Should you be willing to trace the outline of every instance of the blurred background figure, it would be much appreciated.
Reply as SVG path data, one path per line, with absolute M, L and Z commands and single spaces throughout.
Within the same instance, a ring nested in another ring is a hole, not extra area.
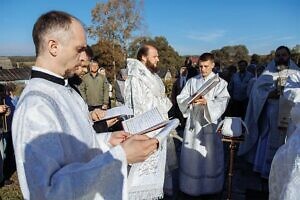
M 258 78 L 263 72 L 265 70 L 265 66 L 263 65 L 257 65 L 255 69 L 254 74 L 255 76 L 251 79 L 249 80 L 247 88 L 247 93 L 248 99 L 251 93 L 252 89 L 252 88 L 255 82 Z
M 80 91 L 84 100 L 88 104 L 89 110 L 90 111 L 95 110 L 93 109 L 99 108 L 105 110 L 108 108 L 109 102 L 109 86 L 108 81 L 104 74 L 103 73 L 101 69 L 99 72 L 99 65 L 97 61 L 97 58 L 95 58 L 90 62 L 89 67 L 89 73 L 83 76 L 81 85 L 80 86 Z
M 283 88 L 288 77 L 296 73 L 299 73 L 299 67 L 291 60 L 291 56 L 289 48 L 285 46 L 281 46 L 276 49 L 275 57 L 267 66 L 263 73 L 258 78 L 253 86 L 252 91 L 249 98 L 249 102 L 245 119 L 245 123 L 250 131 L 248 135 L 246 135 L 245 140 L 240 146 L 239 151 L 239 155 L 243 155 L 245 159 L 253 165 L 253 171 L 258 172 L 261 177 L 261 182 L 267 185 L 272 160 L 277 150 L 285 141 L 287 128 L 285 127 L 281 127 L 280 120 L 281 118 L 279 110 L 283 108 L 280 102 L 284 100 L 283 93 Z
M 186 57 L 185 62 L 184 64 L 187 69 L 187 79 L 188 79 L 195 76 L 199 74 L 198 70 L 193 66 L 192 58 L 190 57 Z
M 109 98 L 107 108 L 105 109 L 111 108 L 112 106 L 111 102 L 113 97 L 113 87 L 111 83 L 111 82 L 112 81 L 107 79 L 106 69 L 104 67 L 100 67 L 98 71 L 99 73 L 100 74 L 104 76 L 105 77 L 106 77 L 108 88 L 108 94 Z M 106 108 L 101 108 L 104 109 Z
M 5 120 L 4 119 L 5 115 L 7 115 L 6 112 L 8 111 L 8 107 L 4 104 L 3 105 L 3 100 L 5 97 L 5 86 L 1 84 L 0 85 L 0 117 L 1 121 L 0 126 L 1 126 L 0 133 L 0 185 L 1 183 L 0 187 L 4 185 L 3 167 L 4 157 L 4 139 L 3 135 L 4 124 L 3 124 Z
M 17 89 L 16 85 L 12 83 L 9 83 L 5 86 L 1 85 L 0 88 L 1 92 L 0 97 L 1 95 L 0 110 L 1 119 L 0 142 L 0 187 L 4 185 L 8 185 L 13 182 L 9 180 L 14 172 L 15 172 L 16 168 L 14 153 L 12 141 L 11 128 L 13 113 L 17 104 L 18 98 L 17 93 Z
M 247 88 L 249 80 L 253 78 L 254 76 L 253 74 L 247 71 L 246 70 L 246 69 L 248 65 L 247 61 L 243 60 L 242 60 L 238 62 L 238 67 L 239 71 L 233 74 L 233 75 L 230 82 L 229 81 L 228 90 L 229 92 L 231 97 L 230 101 L 232 102 L 230 103 L 231 109 L 231 116 L 236 117 L 241 117 L 243 120 L 245 115 L 248 103 Z
M 178 128 L 183 130 L 185 126 L 185 122 L 186 120 L 183 116 L 178 106 L 178 104 L 176 98 L 179 95 L 186 84 L 187 80 L 188 71 L 186 66 L 182 66 L 180 69 L 178 76 L 173 84 L 171 96 L 171 100 L 173 105 L 170 111 L 169 112 L 169 116 L 171 117 L 178 118 L 180 121 L 180 126 L 178 126 Z
M 128 75 L 128 70 L 126 69 L 121 69 L 119 73 L 118 74 L 117 79 L 115 83 L 115 90 L 116 102 L 116 106 L 118 106 L 125 105 L 124 96 L 125 80 L 127 79 Z
M 87 46 L 85 51 L 86 53 L 86 58 L 80 62 L 82 62 L 83 63 L 79 66 L 78 66 L 73 77 L 69 78 L 68 81 L 69 85 L 79 94 L 82 96 L 81 92 L 80 91 L 80 84 L 82 83 L 82 79 L 84 75 L 88 73 L 88 69 L 90 61 L 93 56 L 93 52 L 90 46 Z

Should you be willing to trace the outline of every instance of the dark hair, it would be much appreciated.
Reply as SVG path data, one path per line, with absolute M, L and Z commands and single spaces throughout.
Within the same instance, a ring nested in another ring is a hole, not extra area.
M 290 56 L 291 54 L 289 48 L 285 46 L 279 46 L 276 50 L 276 52 L 283 49 L 287 51 Z
M 192 61 L 190 56 L 187 56 L 185 59 L 184 65 L 187 67 L 190 67 L 192 65 Z
M 90 59 L 92 59 L 94 55 L 93 52 L 92 48 L 88 45 L 87 46 L 85 51 L 87 55 Z
M 142 45 L 138 50 L 137 55 L 137 59 L 140 61 L 142 61 L 142 57 L 145 56 L 147 56 L 150 48 L 152 47 L 155 48 L 154 46 L 146 44 Z
M 9 82 L 8 84 L 7 82 L 6 88 L 6 92 L 15 92 L 17 88 L 16 84 L 15 84 L 11 82 Z
M 245 60 L 241 60 L 238 62 L 238 66 L 239 65 L 243 63 L 245 63 L 246 66 L 248 66 L 248 62 Z
M 38 56 L 42 48 L 41 41 L 43 40 L 45 35 L 50 32 L 54 32 L 62 29 L 66 31 L 69 30 L 71 24 L 73 19 L 80 21 L 78 19 L 71 15 L 65 12 L 59 11 L 50 11 L 40 16 L 34 25 L 32 33 L 33 41 L 35 45 L 36 56 Z
M 3 100 L 1 99 L 5 97 L 6 90 L 5 85 L 1 84 L 0 85 L 0 103 L 3 103 L 1 101 Z
M 100 56 L 98 55 L 94 56 L 93 56 L 91 60 L 91 61 L 95 62 L 99 64 Z
M 206 61 L 210 60 L 210 61 L 214 62 L 214 58 L 213 54 L 209 53 L 204 53 L 201 55 L 200 56 L 198 60 L 198 64 L 200 61 Z

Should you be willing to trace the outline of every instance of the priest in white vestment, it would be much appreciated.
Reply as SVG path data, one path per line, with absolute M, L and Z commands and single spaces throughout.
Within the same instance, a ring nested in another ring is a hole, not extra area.
M 212 54 L 208 53 L 205 53 L 200 56 L 199 61 L 200 75 L 194 77 L 189 79 L 182 91 L 177 97 L 177 101 L 180 109 L 184 116 L 187 120 L 184 132 L 184 140 L 182 146 L 180 161 L 180 175 L 179 179 L 180 183 L 180 190 L 185 193 L 194 196 L 218 193 L 222 191 L 224 179 L 224 163 L 223 146 L 220 135 L 219 136 L 216 132 L 217 125 L 226 108 L 230 97 L 227 88 L 227 82 L 220 78 L 220 82 L 204 96 L 197 100 L 192 104 L 188 105 L 187 99 L 196 93 L 203 84 L 216 75 L 212 71 L 214 64 L 214 58 Z
M 249 130 L 249 134 L 245 136 L 245 141 L 240 145 L 239 154 L 245 156 L 246 160 L 254 165 L 254 171 L 259 172 L 262 178 L 268 178 L 272 160 L 278 148 L 284 143 L 286 135 L 286 127 L 279 128 L 280 126 L 278 118 L 279 118 L 279 110 L 284 107 L 279 108 L 280 101 L 285 101 L 286 99 L 283 95 L 283 89 L 287 78 L 292 74 L 299 70 L 298 66 L 290 59 L 290 52 L 288 48 L 284 46 L 281 46 L 277 48 L 275 55 L 275 59 L 270 62 L 265 70 L 253 85 L 252 91 L 249 100 L 245 121 Z
M 19 182 L 24 199 L 35 199 L 39 200 L 46 199 L 64 200 L 69 199 L 128 199 L 127 182 L 127 164 L 144 161 L 157 149 L 157 141 L 144 136 L 133 136 L 128 138 L 128 133 L 123 132 L 96 134 L 92 127 L 92 122 L 86 104 L 78 93 L 68 85 L 67 78 L 72 76 L 79 65 L 86 60 L 86 40 L 84 28 L 76 18 L 64 12 L 52 11 L 41 15 L 33 27 L 33 38 L 37 53 L 36 65 L 32 70 L 31 78 L 21 95 L 13 119 L 12 132 Z
M 125 82 L 125 105 L 133 109 L 134 115 L 138 115 L 157 107 L 160 112 L 163 116 L 165 120 L 168 120 L 168 112 L 172 105 L 171 101 L 166 95 L 165 90 L 165 86 L 160 78 L 156 72 L 159 70 L 157 64 L 159 60 L 158 56 L 158 52 L 156 48 L 150 45 L 143 45 L 139 50 L 137 54 L 137 59 L 127 59 L 128 77 Z M 162 177 L 157 177 L 158 182 L 156 187 L 155 185 L 147 187 L 145 185 L 145 190 L 149 190 L 156 191 L 156 198 L 162 197 L 163 193 L 163 183 L 164 185 L 164 192 L 168 194 L 168 195 L 172 195 L 172 177 L 170 171 L 176 164 L 175 146 L 174 145 L 173 138 L 168 137 L 168 141 L 162 146 L 166 147 L 168 143 L 168 152 L 166 148 L 160 152 L 160 156 L 165 158 L 160 160 L 160 164 L 164 166 L 167 162 L 166 173 L 166 178 Z
M 136 59 L 127 59 L 128 77 L 125 82 L 125 104 L 134 110 L 134 115 L 138 115 L 150 110 L 155 107 L 163 114 L 165 119 L 168 119 L 168 112 L 172 105 L 171 101 L 166 95 L 165 90 L 165 86 L 161 79 L 156 72 L 158 71 L 157 64 L 158 60 L 159 62 L 157 50 L 154 47 L 148 46 L 149 50 L 147 57 L 143 55 L 145 61 L 143 61 L 141 57 L 140 60 Z
M 279 148 L 274 157 L 271 167 L 270 175 L 269 180 L 269 200 L 299 200 L 300 198 L 299 187 L 300 189 L 300 104 L 298 103 L 293 108 L 291 112 L 292 121 L 296 128 L 292 135 L 290 136 L 285 144 Z

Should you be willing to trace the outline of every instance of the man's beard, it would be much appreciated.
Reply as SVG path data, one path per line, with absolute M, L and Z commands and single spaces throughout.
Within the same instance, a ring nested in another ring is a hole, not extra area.
M 64 79 L 65 78 L 70 78 L 74 76 L 75 72 L 75 70 L 73 69 L 69 69 L 65 71 Z
M 158 69 L 156 66 L 147 60 L 146 63 L 146 67 L 153 73 L 157 73 Z
M 70 85 L 71 84 L 76 85 L 80 85 L 82 83 L 82 79 L 76 74 L 74 74 L 74 76 L 68 79 Z
M 288 66 L 289 62 L 289 60 L 279 59 L 277 60 L 276 61 L 276 66 L 282 66 L 280 65 L 287 66 Z

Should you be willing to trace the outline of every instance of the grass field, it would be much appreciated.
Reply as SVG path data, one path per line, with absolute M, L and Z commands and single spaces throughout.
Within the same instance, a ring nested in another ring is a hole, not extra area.
M 5 186 L 0 188 L 0 200 L 18 200 L 23 199 L 21 193 L 17 177 L 17 173 L 14 173 L 14 174 L 11 179 L 14 182 L 10 185 L 5 185 Z

